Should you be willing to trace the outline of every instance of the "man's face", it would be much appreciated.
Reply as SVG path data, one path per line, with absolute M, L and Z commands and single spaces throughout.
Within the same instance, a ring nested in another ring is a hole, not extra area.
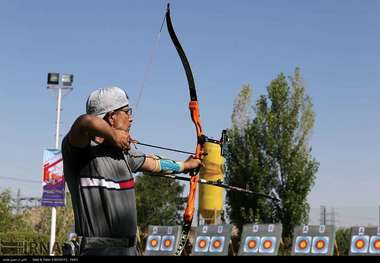
M 127 106 L 113 112 L 113 116 L 111 124 L 114 128 L 124 130 L 129 132 L 133 120 L 132 113 L 132 109 Z

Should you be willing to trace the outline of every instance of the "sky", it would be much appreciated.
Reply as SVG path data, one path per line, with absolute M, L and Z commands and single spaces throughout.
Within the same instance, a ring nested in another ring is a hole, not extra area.
M 380 179 L 379 170 L 380 156 L 379 125 L 380 71 L 380 46 L 379 23 L 380 2 L 375 0 L 261 1 L 194 0 L 190 1 L 171 1 L 171 14 L 174 27 L 190 62 L 196 83 L 203 127 L 208 137 L 219 138 L 222 129 L 230 127 L 234 100 L 245 83 L 253 86 L 253 101 L 266 92 L 267 85 L 281 72 L 288 76 L 299 66 L 306 85 L 306 93 L 312 97 L 316 120 L 311 142 L 313 156 L 320 164 L 315 184 L 309 196 L 310 205 L 317 208 L 322 205 L 340 207 L 373 207 L 373 215 L 377 213 Z M 165 27 L 159 32 L 166 8 L 166 1 L 42 1 L 1 0 L 0 5 L 0 109 L 2 115 L 0 127 L 0 190 L 11 187 L 14 194 L 19 187 L 23 196 L 41 196 L 42 159 L 44 149 L 55 147 L 56 92 L 46 89 L 47 72 L 74 73 L 74 89 L 63 97 L 60 135 L 64 136 L 77 116 L 84 113 L 87 96 L 94 89 L 115 84 L 127 90 L 135 113 L 131 136 L 143 142 L 192 151 L 195 147 L 195 131 L 188 112 L 189 97 L 186 77 L 181 63 Z M 166 152 L 157 152 L 170 158 L 181 159 L 187 157 Z M 139 148 L 148 153 L 157 151 L 145 148 Z M 137 100 L 142 89 L 142 95 L 137 107 Z

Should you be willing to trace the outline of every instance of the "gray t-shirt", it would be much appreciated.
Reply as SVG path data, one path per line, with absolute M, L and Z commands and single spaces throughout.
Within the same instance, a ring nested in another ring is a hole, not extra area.
M 131 149 L 127 153 L 117 148 L 101 144 L 97 145 L 89 145 L 84 148 L 75 147 L 70 144 L 67 136 L 63 139 L 62 146 L 62 152 L 64 167 L 64 177 L 70 191 L 73 205 L 75 220 L 75 231 L 79 236 L 94 237 L 108 237 L 119 238 L 136 236 L 137 216 L 135 199 L 134 180 L 132 173 L 137 172 L 146 159 L 145 154 Z

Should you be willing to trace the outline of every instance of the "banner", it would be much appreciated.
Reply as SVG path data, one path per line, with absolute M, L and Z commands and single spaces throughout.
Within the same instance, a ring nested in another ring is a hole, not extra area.
M 43 206 L 51 206 L 49 207 L 64 206 L 65 204 L 65 183 L 63 175 L 63 162 L 62 158 L 61 151 L 56 149 L 48 149 L 44 150 L 43 159 L 43 180 L 42 184 L 43 188 L 41 204 Z

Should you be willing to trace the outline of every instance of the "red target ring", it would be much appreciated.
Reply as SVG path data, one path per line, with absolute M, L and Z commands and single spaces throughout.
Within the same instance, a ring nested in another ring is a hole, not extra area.
M 272 248 L 273 245 L 271 240 L 265 240 L 263 244 L 264 249 L 268 249 Z
M 326 245 L 324 240 L 318 240 L 315 246 L 316 246 L 316 248 L 320 250 L 326 247 L 324 246 Z
M 221 247 L 221 241 L 219 240 L 215 240 L 213 244 L 213 247 L 217 249 Z
M 202 249 L 206 247 L 207 242 L 203 239 L 201 239 L 198 244 L 198 246 Z
M 374 249 L 379 250 L 380 250 L 380 240 L 376 240 L 373 245 Z
M 158 243 L 157 239 L 152 239 L 150 242 L 151 247 L 155 247 L 159 244 Z
M 253 249 L 257 247 L 257 242 L 254 240 L 250 240 L 248 243 L 248 247 L 249 249 Z
M 298 247 L 303 250 L 307 248 L 308 244 L 308 241 L 304 239 L 302 240 L 298 243 Z
M 362 239 L 358 239 L 355 243 L 355 247 L 358 249 L 363 249 L 365 246 L 366 242 Z
M 166 239 L 164 242 L 164 246 L 168 248 L 169 247 L 171 246 L 172 242 L 170 239 Z

